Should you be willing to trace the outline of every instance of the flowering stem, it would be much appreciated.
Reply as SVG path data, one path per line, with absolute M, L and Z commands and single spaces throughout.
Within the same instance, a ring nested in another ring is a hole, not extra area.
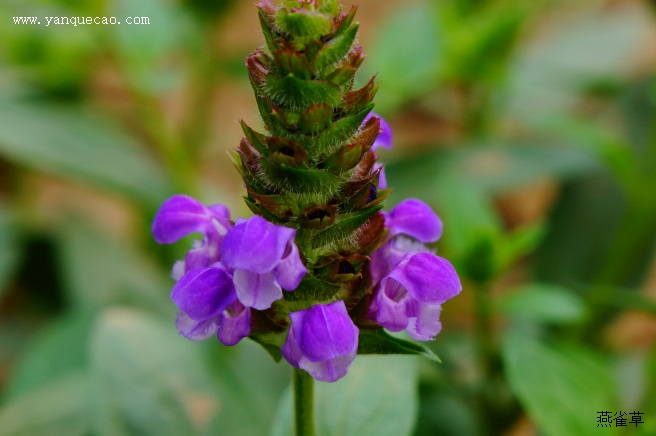
M 295 427 L 297 436 L 312 436 L 315 434 L 314 425 L 314 400 L 313 387 L 314 379 L 306 372 L 299 369 L 293 369 L 293 376 L 294 401 L 295 417 Z

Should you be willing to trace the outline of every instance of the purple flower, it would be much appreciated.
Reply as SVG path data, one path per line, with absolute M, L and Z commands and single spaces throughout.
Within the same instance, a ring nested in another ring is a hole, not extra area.
M 199 321 L 192 319 L 188 314 L 183 311 L 179 311 L 176 321 L 176 326 L 180 334 L 188 339 L 195 341 L 199 341 L 207 339 L 215 334 L 220 342 L 227 346 L 231 346 L 235 345 L 250 334 L 251 313 L 249 308 L 245 308 L 237 299 L 222 312 L 218 316 Z
M 282 288 L 290 291 L 296 288 L 306 273 L 306 269 L 300 258 L 298 247 L 294 244 L 295 230 L 275 225 L 257 216 L 247 220 L 241 219 L 226 233 L 220 230 L 221 222 L 214 223 L 218 209 L 207 208 L 189 197 L 178 196 L 168 201 L 158 213 L 153 228 L 158 240 L 170 241 L 193 231 L 203 231 L 212 248 L 219 244 L 221 249 L 213 253 L 214 263 L 190 269 L 188 259 L 186 271 L 177 271 L 181 276 L 171 292 L 171 297 L 180 310 L 176 322 L 180 334 L 192 340 L 203 340 L 216 333 L 218 339 L 225 345 L 233 345 L 250 334 L 251 308 L 261 310 L 268 309 L 274 301 L 282 297 Z M 182 232 L 175 228 L 176 222 L 186 229 Z
M 300 258 L 298 248 L 293 241 L 297 230 L 275 225 L 258 216 L 254 216 L 248 220 L 239 219 L 235 226 L 226 236 L 223 244 L 222 263 L 233 270 L 233 279 L 236 293 L 239 300 L 244 306 L 260 310 L 268 309 L 274 301 L 282 298 L 282 289 L 289 291 L 295 290 L 307 271 Z
M 376 151 L 378 148 L 383 147 L 388 149 L 392 149 L 393 135 L 391 128 L 384 118 L 374 112 L 370 112 L 365 119 L 363 123 L 364 124 L 370 120 L 374 116 L 380 119 L 380 133 L 372 146 L 371 151 Z M 379 177 L 378 190 L 387 189 L 387 181 L 384 169 L 382 169 Z M 384 165 L 380 163 L 376 163 L 373 169 L 376 170 Z
M 461 290 L 460 281 L 452 265 L 447 260 L 433 254 L 424 244 L 437 241 L 442 234 L 442 222 L 425 203 L 415 199 L 409 199 L 398 205 L 385 215 L 385 222 L 393 238 L 372 255 L 371 265 L 372 279 L 377 283 L 369 309 L 369 316 L 383 327 L 391 331 L 406 330 L 411 337 L 418 340 L 430 340 L 442 330 L 439 318 L 442 303 L 458 294 Z
M 234 345 L 250 333 L 250 310 L 241 305 L 237 299 L 231 275 L 223 265 L 216 263 L 211 268 L 198 269 L 188 272 L 177 282 L 172 291 L 171 297 L 180 310 L 176 321 L 176 325 L 181 335 L 192 340 L 204 340 L 216 333 L 219 340 L 226 345 Z
M 275 225 L 258 216 L 254 216 L 248 220 L 240 219 L 236 224 L 224 237 L 221 260 L 207 268 L 197 269 L 186 273 L 175 286 L 172 293 L 172 298 L 177 305 L 193 319 L 200 321 L 216 315 L 237 299 L 245 307 L 263 310 L 270 308 L 273 302 L 282 298 L 282 289 L 292 291 L 297 287 L 307 271 L 300 258 L 298 248 L 294 242 L 295 230 Z
M 286 341 L 281 350 L 284 357 L 292 366 L 305 370 L 316 380 L 328 382 L 334 382 L 345 376 L 357 353 L 359 330 L 354 324 L 347 312 L 344 302 L 341 300 L 327 305 L 318 304 L 307 309 L 291 313 L 291 324 Z
M 440 219 L 426 203 L 416 199 L 407 199 L 396 206 L 388 213 L 384 213 L 386 226 L 392 239 L 372 254 L 371 269 L 374 282 L 378 282 L 398 264 L 407 253 L 426 252 L 430 250 L 423 244 L 436 242 L 441 237 L 443 225 Z
M 166 201 L 161 207 L 156 215 L 152 226 L 152 230 L 155 240 L 159 243 L 166 244 L 173 243 L 194 232 L 198 232 L 204 235 L 203 241 L 195 243 L 193 248 L 187 254 L 184 262 L 175 265 L 173 275 L 177 280 L 186 272 L 199 268 L 204 268 L 220 260 L 220 252 L 223 237 L 231 227 L 229 211 L 224 205 L 205 206 L 199 201 L 185 195 L 175 195 Z

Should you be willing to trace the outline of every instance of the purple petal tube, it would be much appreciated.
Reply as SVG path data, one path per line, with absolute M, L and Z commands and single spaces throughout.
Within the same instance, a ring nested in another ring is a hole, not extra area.
M 415 340 L 431 340 L 438 334 L 441 329 L 439 318 L 442 303 L 458 294 L 462 289 L 460 281 L 452 265 L 446 260 L 431 253 L 423 253 L 406 254 L 400 263 L 393 268 L 391 272 L 382 279 L 376 289 L 369 311 L 369 316 L 383 327 L 391 331 L 397 331 L 406 330 Z
M 407 199 L 402 202 L 393 208 L 389 213 L 385 214 L 385 219 L 386 227 L 390 227 L 390 236 L 404 234 L 412 237 L 423 243 L 429 243 L 436 242 L 442 235 L 443 225 L 440 219 L 426 203 L 416 199 Z
M 229 211 L 222 205 L 216 205 L 207 207 L 199 201 L 185 195 L 175 195 L 167 200 L 161 207 L 156 215 L 152 226 L 152 230 L 155 240 L 159 243 L 167 244 L 176 242 L 191 233 L 199 232 L 208 236 L 213 233 L 220 237 L 225 234 L 229 227 Z
M 294 240 L 296 230 L 272 224 L 259 216 L 255 216 L 247 220 L 240 220 L 226 236 L 223 242 L 222 262 L 231 268 L 249 271 L 260 274 L 272 271 L 280 262 L 290 242 Z
M 292 366 L 305 370 L 317 381 L 334 382 L 345 376 L 357 353 L 359 330 L 354 324 L 347 312 L 343 301 L 338 301 L 327 305 L 319 304 L 302 311 L 290 313 L 292 323 L 289 330 L 287 339 L 281 350 L 284 357 Z

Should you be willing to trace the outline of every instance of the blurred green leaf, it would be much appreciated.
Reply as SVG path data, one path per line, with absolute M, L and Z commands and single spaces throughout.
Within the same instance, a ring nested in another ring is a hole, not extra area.
M 441 191 L 441 187 L 449 184 L 466 183 L 489 194 L 499 193 L 547 177 L 554 177 L 562 180 L 580 176 L 602 169 L 598 161 L 583 151 L 555 145 L 535 146 L 509 145 L 497 140 L 491 140 L 485 147 L 477 146 L 465 147 L 454 150 L 437 150 L 414 158 L 393 162 L 387 168 L 388 179 L 394 188 L 394 198 L 405 198 L 411 196 L 419 196 L 423 198 L 435 197 Z
M 555 24 L 547 35 L 536 39 L 524 49 L 516 61 L 510 78 L 508 107 L 510 118 L 531 122 L 538 121 L 543 117 L 571 109 L 585 87 L 596 81 L 607 79 L 622 80 L 630 71 L 631 63 L 638 51 L 641 39 L 648 30 L 649 22 L 640 5 L 627 5 L 593 13 L 588 12 L 583 16 L 570 17 L 568 21 Z
M 437 193 L 440 206 L 437 210 L 448 229 L 445 235 L 444 242 L 449 252 L 455 257 L 464 258 L 485 240 L 492 246 L 501 233 L 501 225 L 488 197 L 478 189 L 468 182 L 461 179 L 444 176 Z
M 498 310 L 504 314 L 516 319 L 528 320 L 534 322 L 542 322 L 560 324 L 565 324 L 581 322 L 586 315 L 586 308 L 585 303 L 580 297 L 568 289 L 553 285 L 533 283 L 522 286 L 504 295 L 497 300 Z
M 377 109 L 384 113 L 396 108 L 434 86 L 441 56 L 441 39 L 432 9 L 428 4 L 407 5 L 395 12 L 388 22 L 382 24 L 378 37 L 368 51 L 368 60 L 363 64 L 361 77 L 367 79 L 377 72 L 383 85 L 377 96 Z
M 652 298 L 648 296 L 636 289 L 624 288 L 620 288 L 609 286 L 591 286 L 586 289 L 586 295 L 590 304 L 599 308 L 613 308 L 622 310 L 639 311 L 651 314 L 656 316 L 656 301 Z
M 0 204 L 0 299 L 3 294 L 18 262 L 20 256 L 19 254 L 20 248 L 16 237 L 17 229 L 10 214 L 9 210 L 4 207 Z
M 504 234 L 501 240 L 497 246 L 498 254 L 498 269 L 504 270 L 522 257 L 533 252 L 544 238 L 546 231 L 545 222 L 538 222 L 536 223 L 522 226 Z
M 463 6 L 453 2 L 440 2 L 437 7 L 440 25 L 443 29 L 445 44 L 445 52 L 442 64 L 442 74 L 446 80 L 452 83 L 471 82 L 469 83 L 494 82 L 504 77 L 503 73 L 506 67 L 508 57 L 512 52 L 522 26 L 529 18 L 529 12 L 540 2 L 527 2 L 520 0 L 499 2 L 483 2 L 474 9 L 463 13 Z
M 152 261 L 137 251 L 135 246 L 122 242 L 78 219 L 69 219 L 60 232 L 60 260 L 67 291 L 74 306 L 86 310 L 91 310 L 117 303 L 138 306 L 156 313 L 174 316 L 174 306 L 170 303 L 168 295 L 173 283 Z
M 420 406 L 419 417 L 415 436 L 454 436 L 473 435 L 480 434 L 479 423 L 476 418 L 475 412 L 462 398 L 458 398 L 457 394 L 453 394 L 446 388 L 441 385 L 440 389 L 426 396 L 422 396 L 419 406 Z
M 123 21 L 121 25 L 111 26 L 111 35 L 107 42 L 118 56 L 121 68 L 126 72 L 126 76 L 135 90 L 152 94 L 158 94 L 171 89 L 179 84 L 184 77 L 183 72 L 184 63 L 171 61 L 173 56 L 178 56 L 182 48 L 190 49 L 190 33 L 199 27 L 190 20 L 186 10 L 176 3 L 159 0 L 141 0 L 137 2 L 129 0 L 114 0 L 111 5 L 112 14 L 117 17 L 148 19 L 148 24 L 128 24 Z
M 268 432 L 276 416 L 279 400 L 290 382 L 291 368 L 286 363 L 276 364 L 259 345 L 246 339 L 235 347 L 223 347 L 215 341 L 208 341 L 206 347 L 212 356 L 208 364 L 216 378 L 217 394 L 222 400 L 221 414 L 217 416 L 207 433 L 225 435 L 262 435 Z
M 32 391 L 38 390 L 38 388 L 74 372 L 86 369 L 88 335 L 92 320 L 91 316 L 76 313 L 72 313 L 44 327 L 30 342 L 14 369 L 5 390 L 5 397 L 11 400 Z
M 600 357 L 583 348 L 562 346 L 556 347 L 548 346 L 519 332 L 510 330 L 506 335 L 503 342 L 503 357 L 505 365 L 506 375 L 512 388 L 540 430 L 547 436 L 575 435 L 580 436 L 594 436 L 600 434 L 596 424 L 599 411 L 618 411 L 618 405 L 612 372 L 609 365 Z M 608 434 L 618 434 L 609 428 L 603 431 Z
M 187 435 L 202 433 L 221 406 L 213 391 L 214 384 L 200 355 L 198 345 L 178 337 L 173 322 L 166 324 L 144 313 L 127 309 L 110 309 L 101 315 L 91 333 L 90 356 L 93 393 L 94 422 L 99 435 L 142 434 L 173 435 Z
M 630 184 L 635 180 L 636 172 L 636 158 L 630 143 L 608 127 L 604 122 L 596 122 L 588 119 L 584 120 L 578 120 L 561 114 L 551 117 L 546 117 L 534 126 L 541 132 L 558 141 L 565 142 L 573 149 L 581 150 L 597 159 L 611 169 L 628 193 L 635 187 Z
M 79 96 L 90 73 L 94 71 L 95 63 L 90 61 L 96 47 L 91 26 L 55 25 L 47 25 L 45 18 L 40 18 L 42 25 L 13 25 L 0 27 L 0 39 L 3 43 L 10 70 L 16 68 L 22 80 L 58 96 Z M 7 11 L 0 9 L 0 14 L 8 18 L 12 16 L 65 17 L 97 15 L 88 10 L 83 14 L 78 10 L 69 8 L 61 2 L 50 2 L 47 6 L 33 2 L 29 5 L 22 2 L 8 2 Z
M 148 154 L 144 152 L 139 143 L 106 121 L 76 106 L 59 104 L 0 100 L 0 155 L 16 163 L 67 178 L 93 184 L 98 187 L 120 193 L 136 201 L 154 207 L 168 195 L 168 186 L 163 174 Z
M 382 329 L 377 330 L 364 330 L 360 331 L 358 350 L 358 354 L 389 355 L 420 355 L 434 362 L 440 363 L 441 361 L 437 355 L 431 350 L 423 345 L 415 342 L 393 337 Z
M 535 258 L 535 273 L 538 281 L 571 285 L 572 283 L 591 282 L 602 269 L 607 251 L 626 211 L 626 201 L 616 182 L 607 173 L 586 177 L 565 185 L 562 190 L 558 201 L 552 211 L 547 228 L 548 230 Z
M 0 411 L 0 436 L 26 436 L 30 435 L 49 436 L 82 436 L 90 434 L 90 420 L 87 408 L 89 397 L 89 386 L 86 374 L 79 372 L 59 379 L 31 392 L 4 406 Z
M 334 383 L 315 383 L 316 430 L 318 436 L 338 435 L 342 436 L 381 435 L 407 435 L 412 433 L 417 412 L 417 402 L 416 383 L 417 371 L 414 359 L 397 356 L 374 357 L 358 356 L 344 379 Z M 294 433 L 293 422 L 292 392 L 290 388 L 281 401 L 277 418 L 271 432 L 271 436 L 286 436 Z

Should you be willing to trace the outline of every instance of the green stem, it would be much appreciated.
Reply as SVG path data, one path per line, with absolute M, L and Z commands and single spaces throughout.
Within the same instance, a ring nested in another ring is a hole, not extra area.
M 314 398 L 313 389 L 314 379 L 306 372 L 299 369 L 294 369 L 293 378 L 295 418 L 295 427 L 297 436 L 315 436 L 314 423 Z

